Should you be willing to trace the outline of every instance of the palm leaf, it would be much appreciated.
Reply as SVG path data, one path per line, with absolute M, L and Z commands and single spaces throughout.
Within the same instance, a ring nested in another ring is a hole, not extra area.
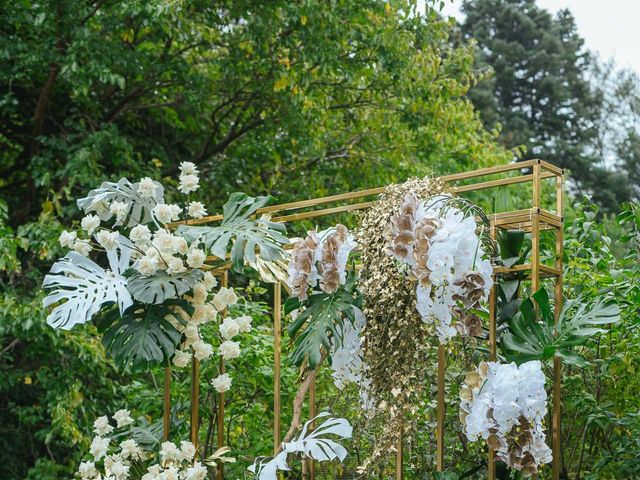
M 177 231 L 190 243 L 201 241 L 212 255 L 224 260 L 229 252 L 229 244 L 233 241 L 231 248 L 231 260 L 236 271 L 242 271 L 245 260 L 250 263 L 255 263 L 257 259 L 257 251 L 263 260 L 269 262 L 281 259 L 284 255 L 283 244 L 288 243 L 288 238 L 283 234 L 286 230 L 283 224 L 272 222 L 264 218 L 252 218 L 258 209 L 266 205 L 272 197 L 250 197 L 243 193 L 236 192 L 231 195 L 223 208 L 223 220 L 219 226 L 193 226 L 181 225 Z
M 605 299 L 600 299 L 593 304 L 582 298 L 566 302 L 561 312 L 556 326 L 554 327 L 554 315 L 546 290 L 540 288 L 532 297 L 523 301 L 517 314 L 507 321 L 508 329 L 501 338 L 501 346 L 508 360 L 519 364 L 532 360 L 547 360 L 559 355 L 565 362 L 578 366 L 583 366 L 587 364 L 584 358 L 571 350 L 571 348 L 586 343 L 591 336 L 604 331 L 602 325 L 617 323 L 619 319 L 619 307 Z M 557 329 L 557 336 L 553 333 Z
M 128 280 L 127 285 L 131 293 L 135 299 L 141 302 L 149 304 L 159 304 L 168 299 L 177 298 L 187 292 L 197 283 L 203 278 L 203 272 L 199 270 L 190 270 L 180 274 L 174 275 L 170 275 L 163 271 L 158 272 L 152 276 L 146 277 L 134 270 L 130 270 L 128 274 Z
M 47 318 L 48 324 L 55 328 L 70 329 L 75 325 L 86 323 L 107 303 L 116 303 L 121 313 L 134 303 L 126 286 L 127 280 L 122 274 L 129 264 L 131 250 L 121 243 L 119 248 L 107 252 L 111 271 L 106 270 L 88 258 L 76 252 L 70 252 L 64 257 L 55 263 L 44 279 L 43 288 L 54 290 L 42 301 L 45 308 L 63 302 L 55 307 Z
M 356 313 L 361 302 L 359 293 L 355 288 L 355 281 L 351 276 L 345 285 L 341 286 L 336 292 L 329 294 L 321 292 L 311 295 L 304 303 L 306 308 L 288 327 L 288 334 L 294 341 L 295 346 L 291 356 L 292 362 L 299 367 L 306 359 L 312 370 L 321 362 L 323 347 L 327 353 L 331 351 L 331 338 L 333 338 L 335 348 L 339 348 L 342 344 L 343 322 L 345 318 L 354 323 Z M 290 298 L 285 304 L 285 312 L 289 312 L 301 305 L 297 298 Z
M 125 368 L 129 367 L 136 371 L 144 370 L 159 365 L 166 365 L 174 353 L 181 340 L 182 335 L 166 317 L 171 316 L 180 322 L 184 322 L 181 316 L 174 313 L 174 307 L 182 308 L 188 315 L 193 315 L 193 307 L 186 301 L 179 299 L 170 299 L 161 304 L 143 304 L 137 303 L 131 306 L 121 315 L 115 310 L 107 311 L 98 324 L 98 328 L 103 334 L 102 342 L 107 352 L 119 366 Z
M 112 216 L 107 205 L 114 201 L 123 202 L 130 205 L 129 211 L 125 219 L 121 222 L 118 222 L 114 225 L 124 225 L 128 227 L 132 227 L 140 224 L 145 224 L 153 220 L 152 210 L 157 204 L 164 203 L 163 195 L 165 190 L 160 183 L 154 181 L 156 188 L 154 197 L 150 198 L 143 198 L 137 193 L 139 182 L 132 183 L 125 178 L 121 178 L 117 183 L 111 182 L 103 182 L 100 187 L 90 191 L 86 197 L 77 200 L 77 205 L 86 213 L 95 210 L 102 221 L 108 221 Z M 106 205 L 106 209 L 95 208 L 100 204 Z

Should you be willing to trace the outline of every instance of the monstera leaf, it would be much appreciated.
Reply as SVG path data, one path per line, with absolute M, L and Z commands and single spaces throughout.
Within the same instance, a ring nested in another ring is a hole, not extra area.
M 90 259 L 75 252 L 70 252 L 53 265 L 48 275 L 44 277 L 43 288 L 54 290 L 42 301 L 45 308 L 63 302 L 55 307 L 47 318 L 48 324 L 55 328 L 70 329 L 75 325 L 86 323 L 106 303 L 116 303 L 121 313 L 134 303 L 126 286 L 127 280 L 122 274 L 129 266 L 131 250 L 126 243 L 120 243 L 119 247 L 107 252 L 111 271 L 107 271 Z
M 186 322 L 180 315 L 174 313 L 174 307 L 180 307 L 189 315 L 193 315 L 193 308 L 187 301 L 179 299 L 170 299 L 161 304 L 134 304 L 121 314 L 114 309 L 105 313 L 98 323 L 98 328 L 103 334 L 102 342 L 109 355 L 123 368 L 129 367 L 135 371 L 145 370 L 154 366 L 166 364 L 174 354 L 176 349 L 180 343 L 182 335 L 166 317 L 170 316 L 182 323 Z
M 290 470 L 287 461 L 288 454 L 300 454 L 306 457 L 320 462 L 336 460 L 343 461 L 347 454 L 347 450 L 332 438 L 349 439 L 352 435 L 352 427 L 346 419 L 331 417 L 328 412 L 322 412 L 314 418 L 306 422 L 299 436 L 294 440 L 282 444 L 282 451 L 274 457 L 259 457 L 249 469 L 252 473 L 256 473 L 258 480 L 277 480 L 277 470 L 285 471 Z M 329 416 L 324 422 L 309 433 L 311 423 Z
M 339 348 L 342 344 L 343 323 L 345 318 L 353 324 L 361 302 L 360 294 L 355 288 L 355 277 L 350 275 L 345 285 L 341 286 L 336 292 L 329 294 L 323 292 L 310 295 L 308 299 L 304 301 L 305 310 L 297 316 L 288 327 L 288 335 L 294 339 L 295 347 L 291 355 L 292 362 L 299 367 L 306 359 L 311 369 L 315 369 L 322 359 L 322 347 L 327 352 L 331 352 L 331 338 L 333 338 L 335 348 Z M 285 313 L 288 313 L 300 307 L 302 303 L 295 297 L 290 297 L 285 304 Z
M 193 226 L 181 225 L 177 231 L 190 243 L 200 240 L 213 255 L 221 259 L 225 259 L 229 248 L 229 244 L 233 239 L 233 245 L 231 249 L 231 260 L 236 271 L 242 271 L 245 259 L 248 262 L 256 262 L 256 249 L 262 259 L 266 261 L 275 261 L 281 259 L 284 255 L 282 245 L 288 242 L 288 238 L 282 234 L 286 231 L 283 224 L 272 222 L 264 218 L 252 218 L 256 211 L 268 203 L 271 197 L 260 197 L 254 198 L 242 193 L 233 193 L 223 208 L 223 219 L 219 226 Z
M 188 291 L 203 278 L 203 272 L 199 270 L 190 270 L 180 274 L 174 275 L 170 275 L 163 271 L 160 271 L 152 276 L 146 277 L 134 270 L 127 271 L 128 281 L 127 285 L 131 293 L 135 299 L 143 303 L 152 304 L 159 304 L 168 299 L 179 297 Z
M 554 316 L 547 292 L 541 288 L 530 298 L 523 301 L 517 314 L 508 321 L 508 330 L 502 337 L 501 346 L 508 360 L 519 364 L 532 360 L 546 360 L 558 355 L 566 362 L 578 366 L 585 366 L 588 362 L 580 355 L 571 351 L 572 347 L 584 344 L 591 336 L 604 331 L 600 326 L 619 322 L 619 310 L 617 306 L 603 299 L 598 301 L 589 310 L 589 303 L 582 298 L 566 302 L 559 317 L 557 325 L 557 337 L 554 333 Z
M 102 221 L 108 221 L 113 215 L 110 213 L 108 205 L 114 201 L 123 202 L 130 205 L 129 212 L 122 222 L 118 222 L 114 225 L 124 225 L 128 227 L 132 227 L 138 224 L 144 224 L 153 221 L 152 210 L 157 204 L 164 203 L 163 195 L 164 189 L 160 183 L 154 181 L 156 188 L 154 197 L 142 197 L 137 193 L 139 182 L 132 183 L 124 177 L 116 183 L 112 182 L 103 182 L 100 187 L 92 190 L 88 193 L 87 197 L 82 198 L 77 201 L 78 206 L 86 213 L 95 210 Z

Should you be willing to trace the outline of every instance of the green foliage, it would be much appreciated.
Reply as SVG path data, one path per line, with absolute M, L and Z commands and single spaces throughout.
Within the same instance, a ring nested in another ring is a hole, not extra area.
M 152 304 L 159 304 L 164 302 L 169 299 L 177 298 L 189 291 L 194 285 L 202 279 L 203 273 L 198 270 L 191 270 L 181 273 L 173 275 L 168 275 L 165 271 L 160 271 L 151 276 L 147 277 L 143 276 L 136 270 L 130 269 L 127 273 L 127 288 L 135 299 L 143 303 Z
M 234 241 L 231 251 L 231 260 L 235 270 L 239 272 L 243 272 L 244 262 L 256 262 L 256 248 L 261 256 L 265 261 L 275 261 L 284 257 L 284 251 L 281 245 L 288 243 L 288 239 L 284 234 L 286 230 L 284 224 L 272 222 L 264 218 L 252 219 L 258 209 L 265 206 L 272 197 L 250 197 L 245 194 L 236 192 L 232 194 L 223 208 L 223 219 L 219 226 L 179 226 L 179 232 L 190 243 L 199 239 L 212 254 L 222 260 L 226 259 L 230 241 Z
M 102 342 L 107 352 L 121 368 L 129 367 L 135 371 L 142 371 L 157 365 L 167 365 L 181 341 L 182 335 L 166 317 L 171 316 L 177 321 L 186 323 L 181 317 L 173 311 L 175 307 L 179 307 L 189 315 L 193 315 L 193 308 L 187 301 L 179 299 L 170 299 L 161 304 L 145 304 L 135 303 L 121 314 L 118 309 L 113 308 L 102 314 L 98 322 L 98 329 L 103 334 Z
M 583 298 L 566 301 L 555 325 L 555 317 L 546 289 L 540 289 L 521 303 L 518 313 L 508 321 L 509 331 L 505 332 L 501 338 L 501 346 L 508 360 L 519 364 L 531 360 L 547 360 L 559 355 L 564 362 L 581 367 L 587 365 L 586 359 L 570 350 L 571 348 L 585 343 L 595 334 L 605 332 L 600 326 L 616 323 L 619 319 L 619 311 L 618 306 L 600 298 L 592 306 Z
M 353 323 L 355 322 L 356 308 L 360 308 L 361 298 L 356 288 L 356 279 L 355 274 L 350 274 L 345 285 L 341 285 L 336 292 L 329 294 L 322 292 L 312 294 L 303 302 L 296 298 L 290 297 L 285 304 L 285 313 L 289 313 L 295 309 L 305 307 L 290 324 L 287 328 L 289 336 L 293 339 L 295 347 L 291 355 L 291 360 L 294 365 L 300 366 L 306 361 L 310 369 L 315 369 L 320 363 L 323 357 L 322 349 L 330 357 L 331 341 L 332 337 L 338 346 L 341 345 L 343 323 L 345 319 Z

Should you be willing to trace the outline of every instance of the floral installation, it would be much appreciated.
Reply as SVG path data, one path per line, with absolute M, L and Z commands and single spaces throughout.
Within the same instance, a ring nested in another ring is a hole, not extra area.
M 465 383 L 460 392 L 460 417 L 466 437 L 471 441 L 476 441 L 482 437 L 496 453 L 496 457 L 510 467 L 521 472 L 527 477 L 538 473 L 540 466 L 552 461 L 551 449 L 546 445 L 543 421 L 547 411 L 547 394 L 545 388 L 545 378 L 540 361 L 529 361 L 518 366 L 514 363 L 502 364 L 495 362 L 483 363 L 474 371 L 467 373 Z
M 260 457 L 256 459 L 253 465 L 249 467 L 249 471 L 256 474 L 257 480 L 277 480 L 277 471 L 289 471 L 288 457 L 293 454 L 320 462 L 338 460 L 342 462 L 347 454 L 347 450 L 333 438 L 348 439 L 352 437 L 352 428 L 346 419 L 333 417 L 327 412 L 323 412 L 305 423 L 300 433 L 295 439 L 282 443 L 278 454 L 273 457 Z M 311 425 L 319 419 L 325 419 L 320 425 L 312 429 Z
M 228 452 L 227 448 L 221 449 L 203 461 L 197 461 L 197 450 L 193 443 L 183 440 L 179 446 L 170 441 L 145 444 L 137 440 L 136 433 L 143 429 L 133 426 L 134 422 L 128 410 L 118 410 L 111 418 L 104 416 L 97 418 L 93 424 L 95 436 L 92 441 L 86 459 L 80 463 L 77 473 L 81 480 L 131 480 L 135 479 L 146 480 L 206 480 L 209 467 L 221 462 L 234 462 L 235 459 L 223 456 Z M 148 440 L 148 435 L 141 437 Z
M 251 215 L 267 201 L 267 197 L 253 198 L 234 193 L 225 206 L 225 217 L 218 227 L 197 227 L 183 224 L 190 219 L 200 219 L 208 213 L 201 202 L 191 201 L 191 194 L 199 189 L 198 171 L 194 163 L 184 162 L 180 165 L 178 190 L 189 197 L 179 205 L 165 202 L 163 185 L 147 177 L 133 184 L 124 178 L 115 183 L 105 182 L 77 202 L 86 215 L 80 222 L 81 231 L 62 231 L 60 244 L 72 251 L 53 265 L 42 286 L 51 292 L 44 300 L 45 307 L 53 307 L 47 322 L 55 328 L 71 329 L 74 325 L 85 323 L 95 316 L 107 350 L 119 364 L 141 369 L 171 361 L 176 367 L 185 367 L 192 359 L 205 360 L 217 351 L 224 359 L 234 359 L 240 354 L 239 343 L 232 338 L 251 329 L 250 318 L 224 318 L 219 324 L 219 345 L 215 346 L 201 336 L 200 327 L 220 319 L 222 313 L 238 299 L 233 289 L 222 287 L 215 291 L 218 282 L 205 264 L 210 253 L 212 260 L 225 261 L 231 243 L 232 256 L 237 267 L 256 261 L 258 251 L 263 261 L 278 260 L 285 255 L 281 247 L 287 240 L 281 233 L 284 227 L 271 223 L 267 218 L 252 219 Z M 217 390 L 229 389 L 229 380 L 225 377 L 217 382 Z
M 409 267 L 411 273 L 416 279 L 417 309 L 424 321 L 435 325 L 437 335 L 441 343 L 445 343 L 459 332 L 466 333 L 475 333 L 479 330 L 467 319 L 469 310 L 480 307 L 487 299 L 492 285 L 492 264 L 485 256 L 481 238 L 476 233 L 477 225 L 473 216 L 466 216 L 463 211 L 449 204 L 450 196 L 442 195 L 427 198 L 421 202 L 413 192 L 409 192 L 405 196 L 398 212 L 392 216 L 384 232 L 387 243 L 385 252 Z M 458 324 L 452 324 L 458 317 Z M 473 321 L 479 317 L 470 317 Z

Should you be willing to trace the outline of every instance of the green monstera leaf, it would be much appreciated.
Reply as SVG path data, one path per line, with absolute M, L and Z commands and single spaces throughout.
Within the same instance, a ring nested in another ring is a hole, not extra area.
M 179 299 L 170 299 L 161 304 L 149 304 L 135 303 L 121 315 L 117 309 L 112 309 L 105 313 L 98 323 L 98 328 L 103 334 L 102 342 L 107 352 L 119 366 L 137 371 L 145 370 L 157 365 L 166 365 L 173 356 L 183 336 L 166 317 L 171 316 L 181 323 L 185 322 L 180 315 L 173 313 L 174 307 L 180 307 L 189 315 L 193 315 L 193 308 L 187 301 Z
M 250 263 L 255 263 L 257 258 L 257 251 L 263 260 L 270 262 L 282 259 L 284 255 L 283 244 L 288 243 L 288 239 L 284 234 L 286 230 L 284 224 L 272 222 L 265 218 L 254 218 L 257 210 L 267 204 L 271 198 L 262 196 L 255 198 L 236 192 L 231 195 L 223 208 L 223 219 L 219 226 L 195 226 L 181 225 L 178 229 L 178 233 L 190 243 L 201 241 L 212 255 L 224 260 L 230 248 L 231 260 L 236 271 L 242 271 L 245 260 Z
M 582 299 L 567 301 L 563 307 L 557 323 L 557 335 L 554 335 L 554 313 L 546 290 L 541 289 L 522 302 L 518 313 L 508 320 L 508 329 L 501 338 L 501 347 L 508 360 L 519 364 L 532 360 L 547 360 L 559 355 L 565 362 L 578 366 L 584 366 L 588 364 L 582 356 L 572 351 L 572 347 L 582 345 L 595 334 L 605 331 L 601 326 L 618 322 L 620 313 L 618 306 L 605 299 L 599 300 L 590 307 L 590 303 Z
M 339 347 L 342 343 L 343 323 L 345 319 L 353 323 L 361 304 L 360 294 L 355 287 L 355 276 L 350 276 L 345 284 L 332 294 L 322 292 L 311 295 L 303 302 L 294 297 L 289 298 L 285 304 L 285 313 L 289 313 L 303 305 L 306 307 L 287 328 L 289 336 L 293 339 L 295 347 L 291 355 L 292 362 L 299 367 L 304 361 L 308 361 L 309 368 L 315 369 L 322 359 L 322 349 L 329 353 L 331 349 L 331 338 L 335 339 L 335 346 Z
M 146 277 L 134 270 L 129 270 L 127 273 L 128 277 L 127 286 L 133 297 L 140 302 L 150 304 L 159 304 L 168 299 L 177 298 L 188 292 L 191 288 L 203 278 L 203 272 L 199 270 L 191 270 L 175 275 L 170 275 L 163 271 L 158 272 L 152 276 Z

